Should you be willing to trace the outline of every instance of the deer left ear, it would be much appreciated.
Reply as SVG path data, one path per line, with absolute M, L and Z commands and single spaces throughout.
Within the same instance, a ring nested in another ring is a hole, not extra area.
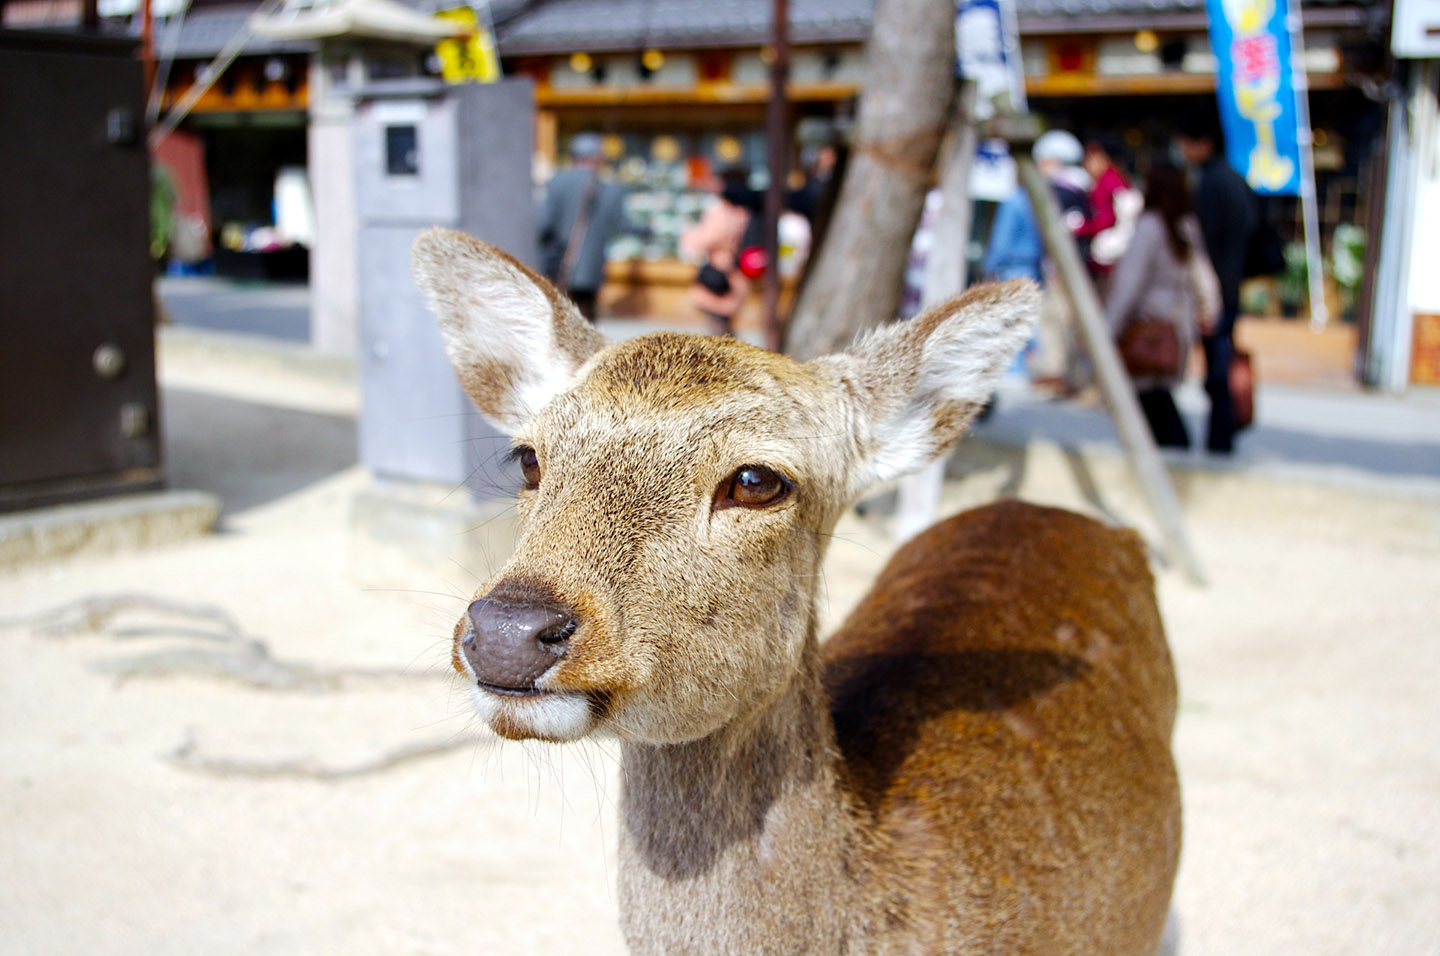
M 911 320 L 892 323 L 873 332 L 846 352 L 816 360 L 833 366 L 847 386 L 854 406 L 855 435 L 862 457 L 855 491 L 912 472 L 940 455 L 959 438 L 992 395 L 999 378 L 1031 335 L 1040 299 L 1038 287 L 1025 279 L 982 285 Z
M 513 433 L 548 402 L 571 385 L 580 366 L 607 342 L 580 314 L 577 308 L 546 280 L 494 246 L 449 229 L 433 228 L 419 235 L 412 250 L 412 266 L 417 283 L 429 300 L 457 377 L 480 412 L 505 431 Z

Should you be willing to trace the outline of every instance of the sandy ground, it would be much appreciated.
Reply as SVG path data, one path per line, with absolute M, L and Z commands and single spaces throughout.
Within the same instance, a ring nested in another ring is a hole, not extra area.
M 475 725 L 446 665 L 448 633 L 484 567 L 361 588 L 349 568 L 348 508 L 367 478 L 353 463 L 352 395 L 341 385 L 250 380 L 195 357 L 165 364 L 172 471 L 228 495 L 221 534 L 128 556 L 84 557 L 0 579 L 0 945 L 6 954 L 621 953 L 613 889 L 615 756 L 603 746 L 503 746 Z M 1440 615 L 1440 499 L 1261 481 L 1233 473 L 1180 483 L 1192 535 L 1212 581 L 1203 589 L 1160 567 L 1158 587 L 1183 689 L 1176 745 L 1186 802 L 1185 851 L 1174 905 L 1180 954 L 1440 954 L 1440 649 L 1433 624 Z M 1145 524 L 1143 508 L 1116 465 L 1040 446 L 960 455 L 946 493 L 950 509 L 1011 492 Z M 849 607 L 890 548 L 880 523 L 852 515 L 839 529 L 824 581 L 832 617 Z M 220 452 L 204 436 L 235 428 Z M 80 601 L 89 615 L 46 615 Z M 97 599 L 131 594 L 110 614 Z

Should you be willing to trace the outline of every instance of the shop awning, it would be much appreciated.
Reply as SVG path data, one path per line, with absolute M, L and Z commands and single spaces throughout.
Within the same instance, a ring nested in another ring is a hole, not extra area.
M 345 38 L 379 40 L 428 46 L 440 40 L 464 35 L 471 30 L 466 25 L 417 12 L 394 0 L 336 0 L 328 5 L 293 12 L 284 10 L 269 15 L 252 17 L 251 26 L 256 35 L 279 40 L 319 40 Z

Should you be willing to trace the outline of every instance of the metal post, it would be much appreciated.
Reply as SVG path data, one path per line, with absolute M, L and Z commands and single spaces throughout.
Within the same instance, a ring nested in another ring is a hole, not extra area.
M 774 0 L 771 75 L 771 92 L 767 110 L 767 161 L 769 168 L 769 181 L 765 196 L 765 228 L 764 245 L 767 264 L 763 282 L 766 347 L 779 352 L 781 345 L 779 306 L 780 286 L 778 224 L 783 211 L 787 177 L 789 172 L 788 113 L 787 85 L 789 52 L 788 29 L 788 0 Z
M 1199 561 L 1187 537 L 1178 500 L 1139 407 L 1128 375 L 1124 370 L 1111 337 L 1099 301 L 1072 236 L 1064 224 L 1058 202 L 1027 149 L 1015 149 L 1015 159 L 1020 181 L 1027 193 L 1041 230 L 1044 245 L 1072 302 L 1079 327 L 1113 421 L 1173 556 L 1192 583 L 1203 585 L 1206 581 Z
M 148 98 L 154 85 L 156 66 L 154 43 L 154 21 L 152 11 L 152 0 L 141 0 L 141 55 L 143 70 L 144 87 Z
M 1308 106 L 1308 73 L 1305 63 L 1302 17 L 1299 0 L 1288 0 L 1287 25 L 1290 41 L 1292 83 L 1297 109 L 1297 142 L 1300 165 L 1300 195 L 1310 297 L 1310 328 L 1316 332 L 1322 331 L 1328 320 L 1328 307 L 1324 299 L 1323 266 L 1318 227 L 1318 215 L 1313 153 L 1313 133 Z

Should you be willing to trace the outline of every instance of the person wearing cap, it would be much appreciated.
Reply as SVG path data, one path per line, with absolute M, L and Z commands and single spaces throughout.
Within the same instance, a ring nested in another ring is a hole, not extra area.
M 569 150 L 572 165 L 556 174 L 548 184 L 541 213 L 540 248 L 542 272 L 573 300 L 587 319 L 594 320 L 598 292 L 604 281 L 606 243 L 623 225 L 624 188 L 601 174 L 603 142 L 597 133 L 581 132 L 570 139 Z
M 986 275 L 1001 280 L 1024 277 L 1044 283 L 1044 250 L 1038 225 L 1025 190 L 1019 185 L 999 206 L 992 226 L 982 267 Z M 1075 232 L 1087 220 L 1089 176 L 1080 165 L 1085 153 L 1078 139 L 1065 130 L 1051 130 L 1039 137 L 1032 150 L 1032 156 L 1038 167 L 1050 182 L 1068 226 Z

